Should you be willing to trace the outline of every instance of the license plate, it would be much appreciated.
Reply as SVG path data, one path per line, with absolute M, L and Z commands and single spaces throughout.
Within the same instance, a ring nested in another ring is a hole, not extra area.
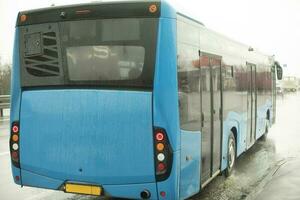
M 84 194 L 89 195 L 93 195 L 100 196 L 102 193 L 102 187 L 93 185 L 87 185 L 71 183 L 66 183 L 65 186 L 65 192 L 69 193 Z

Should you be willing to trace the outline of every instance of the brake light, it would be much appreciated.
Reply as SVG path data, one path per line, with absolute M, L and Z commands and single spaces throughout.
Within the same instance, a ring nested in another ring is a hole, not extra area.
M 165 169 L 165 165 L 163 163 L 159 163 L 157 168 L 159 172 L 160 171 L 164 171 Z
M 156 176 L 156 180 L 158 181 L 162 181 L 167 179 L 170 174 L 172 165 L 172 159 L 173 161 L 172 154 L 172 149 L 169 142 L 168 137 L 165 130 L 161 128 L 155 128 L 154 131 L 154 140 L 155 158 Z
M 12 130 L 13 133 L 18 133 L 19 131 L 19 127 L 17 125 L 13 125 Z
M 17 159 L 18 159 L 18 156 L 17 151 L 16 153 L 15 151 L 11 153 L 12 158 Z
M 156 140 L 161 141 L 164 139 L 164 134 L 160 132 L 159 132 L 157 133 L 156 134 Z
M 20 131 L 19 122 L 13 122 L 11 128 L 10 146 L 10 149 L 12 164 L 15 166 L 19 168 L 20 166 L 19 151 L 19 147 Z

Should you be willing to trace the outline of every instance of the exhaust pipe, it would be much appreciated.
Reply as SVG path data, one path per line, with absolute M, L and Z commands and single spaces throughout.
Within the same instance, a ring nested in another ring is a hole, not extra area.
M 149 199 L 151 197 L 151 193 L 147 190 L 145 190 L 140 193 L 141 199 Z

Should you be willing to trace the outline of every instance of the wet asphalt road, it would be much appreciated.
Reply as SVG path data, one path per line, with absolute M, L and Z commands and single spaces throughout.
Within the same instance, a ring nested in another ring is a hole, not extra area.
M 300 92 L 287 94 L 282 98 L 278 96 L 277 105 L 277 119 L 276 123 L 270 130 L 266 141 L 260 140 L 248 151 L 241 156 L 237 161 L 235 170 L 231 177 L 226 179 L 224 176 L 219 176 L 215 179 L 200 193 L 191 198 L 191 200 L 225 200 L 274 199 L 285 199 L 287 188 L 284 184 L 288 181 L 290 183 L 289 188 L 299 186 L 300 179 L 290 179 L 300 173 L 294 174 L 300 166 L 300 137 L 297 135 L 300 134 L 300 121 L 298 115 L 300 112 Z M 14 184 L 11 176 L 10 163 L 8 144 L 9 134 L 8 125 L 8 119 L 1 119 L 0 125 L 0 200 L 17 200 L 21 199 L 26 200 L 86 200 L 90 199 L 97 200 L 102 199 L 93 197 L 69 194 L 61 192 L 25 187 L 21 188 Z M 300 199 L 300 190 L 293 189 L 296 191 L 291 194 L 289 199 Z

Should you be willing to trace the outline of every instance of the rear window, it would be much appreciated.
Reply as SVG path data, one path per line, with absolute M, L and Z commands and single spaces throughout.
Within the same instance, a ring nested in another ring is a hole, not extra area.
M 133 87 L 152 88 L 154 72 L 157 28 L 157 18 L 123 18 L 121 19 L 106 19 L 90 20 L 72 21 L 34 25 L 21 27 L 21 42 L 20 46 L 21 62 L 21 81 L 23 87 L 46 86 L 71 86 L 122 87 Z
M 66 48 L 68 70 L 69 72 L 69 77 L 71 81 L 106 81 L 133 80 L 141 77 L 144 66 L 145 48 L 141 46 L 80 46 L 78 47 L 70 47 Z

